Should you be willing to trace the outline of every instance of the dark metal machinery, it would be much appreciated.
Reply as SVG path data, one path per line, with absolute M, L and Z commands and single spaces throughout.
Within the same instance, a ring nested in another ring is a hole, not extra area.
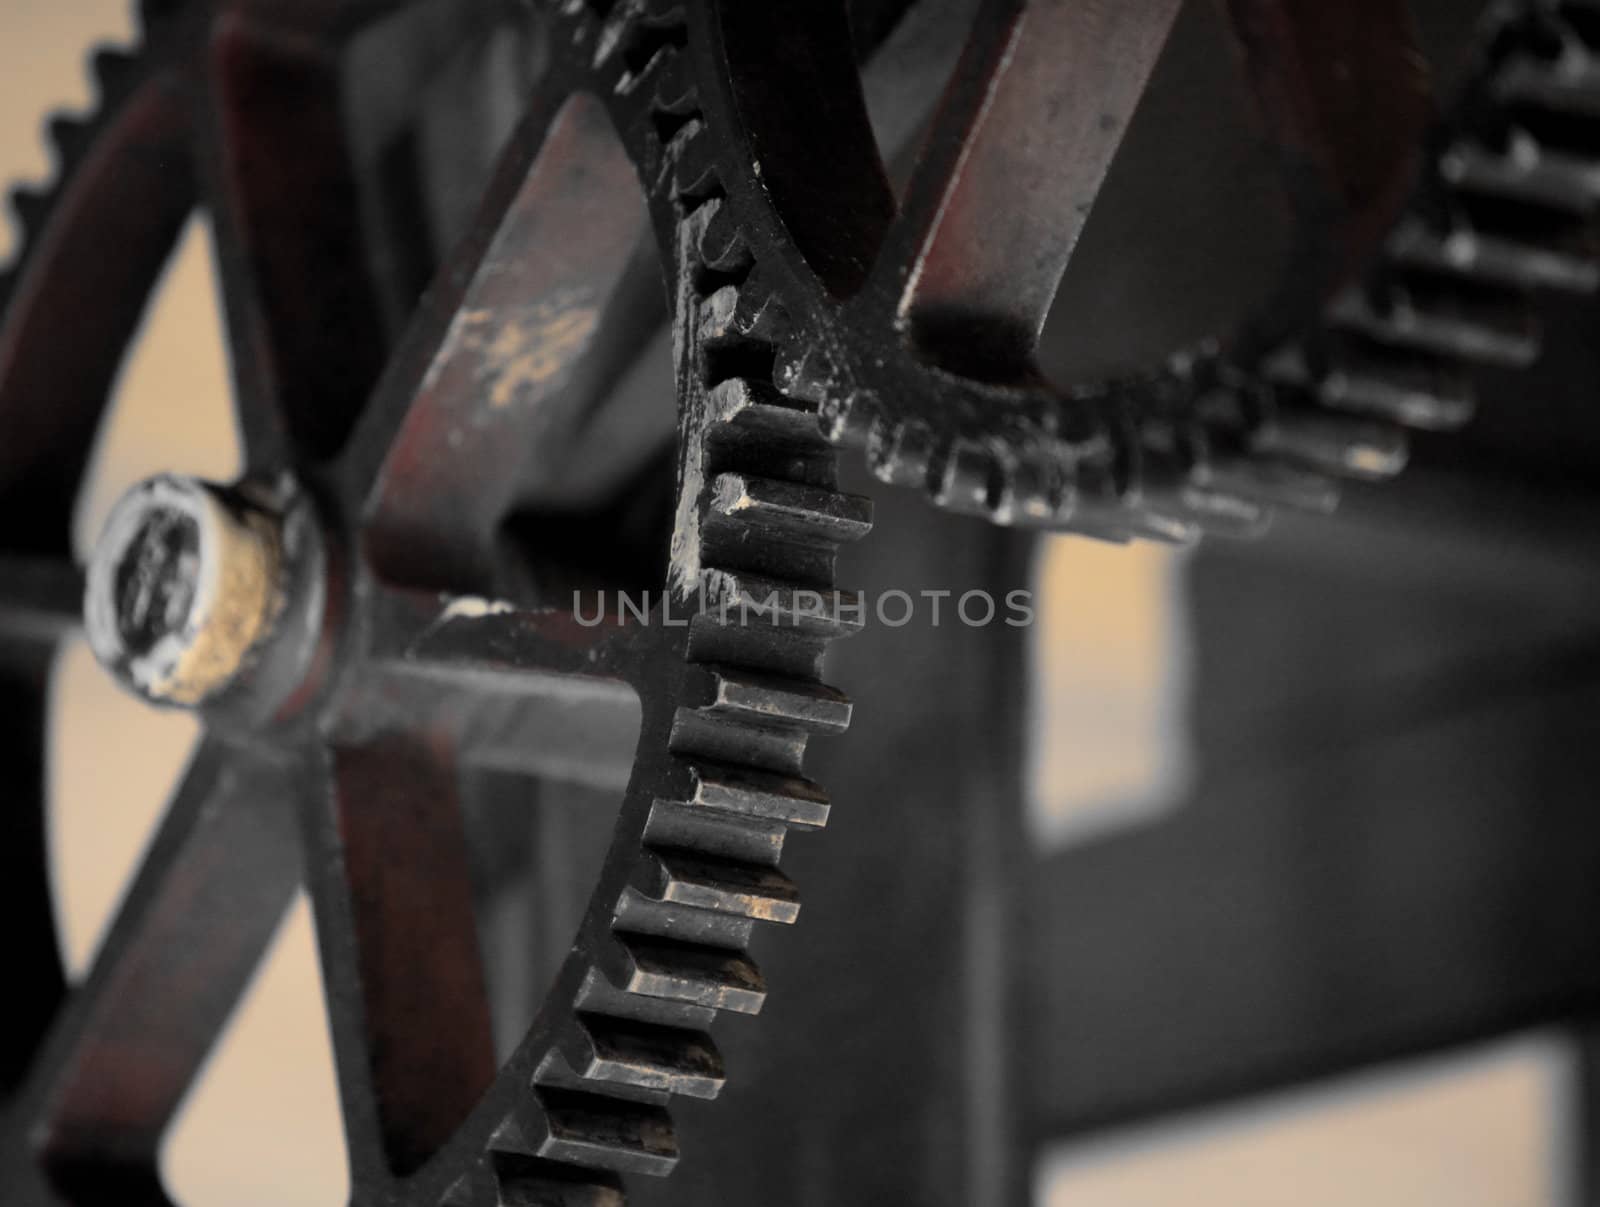
M 1464 15 L 1456 4 L 1013 0 L 549 0 L 145 0 L 139 53 L 96 58 L 99 110 L 52 128 L 62 167 L 50 192 L 14 197 L 26 238 L 0 294 L 0 677 L 12 791 L 0 879 L 11 925 L 0 1182 L 7 1203 L 165 1203 L 154 1165 L 162 1134 L 299 883 L 314 903 L 357 1204 L 558 1204 L 655 1203 L 1020 1203 L 1040 1141 L 1537 1023 L 1594 1014 L 1598 831 L 1589 819 L 1595 565 L 1586 548 L 1592 462 L 1594 204 L 1600 193 L 1600 8 L 1531 0 Z M 1273 536 L 1197 554 L 1190 600 L 1200 642 L 1195 797 L 1169 823 L 1045 858 L 1029 849 L 1019 805 L 1026 638 L 1017 628 L 908 625 L 842 644 L 877 591 L 1025 585 L 1035 529 L 1121 540 L 1260 534 L 1277 511 Z M 56 952 L 44 852 L 43 693 L 56 641 L 77 623 L 86 580 L 88 633 L 107 668 L 155 702 L 197 710 L 207 731 L 86 982 L 68 987 Z M 211 219 L 221 272 L 246 472 L 228 487 L 158 477 L 122 502 L 85 572 L 72 565 L 68 520 L 112 380 L 180 224 L 199 206 Z M 507 982 L 481 959 L 474 903 L 529 858 L 566 887 L 542 899 L 533 1001 L 509 1038 L 488 1007 Z M 506 837 L 554 778 L 579 783 L 590 813 L 530 854 Z M 654 613 L 585 624 L 573 598 L 653 590 Z M 1327 520 L 1338 479 L 1354 480 L 1345 515 Z M 807 740 L 852 729 L 804 768 Z

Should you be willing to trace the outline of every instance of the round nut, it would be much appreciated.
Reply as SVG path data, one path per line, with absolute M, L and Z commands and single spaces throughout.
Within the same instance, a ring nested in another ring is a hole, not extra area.
M 222 690 L 238 676 L 250 651 L 267 632 L 278 605 L 280 556 L 277 528 L 267 516 L 234 506 L 219 488 L 192 478 L 160 474 L 133 487 L 113 508 L 92 556 L 86 581 L 85 622 L 89 642 L 100 663 L 139 695 L 159 704 L 191 707 Z

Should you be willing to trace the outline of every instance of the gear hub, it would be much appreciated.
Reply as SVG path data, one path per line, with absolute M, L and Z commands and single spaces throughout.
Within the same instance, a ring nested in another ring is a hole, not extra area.
M 84 610 L 88 640 L 99 661 L 132 690 L 156 704 L 192 708 L 234 683 L 282 608 L 281 526 L 268 513 L 245 506 L 220 487 L 188 477 L 160 474 L 136 485 L 121 498 L 110 514 L 88 566 Z

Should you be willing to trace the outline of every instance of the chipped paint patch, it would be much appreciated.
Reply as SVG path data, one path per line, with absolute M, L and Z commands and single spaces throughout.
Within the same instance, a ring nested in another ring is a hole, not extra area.
M 503 600 L 493 600 L 476 596 L 463 596 L 453 600 L 436 619 L 436 625 L 442 625 L 458 619 L 481 619 L 489 616 L 509 614 L 514 610 L 514 604 Z
M 426 375 L 423 390 L 431 393 L 444 373 L 466 356 L 475 384 L 486 393 L 491 409 L 505 410 L 521 399 L 536 398 L 578 358 L 600 324 L 600 312 L 586 291 L 575 291 L 515 310 L 480 307 L 463 309 L 452 323 L 441 352 Z
M 449 599 L 448 603 L 439 614 L 432 619 L 418 636 L 407 645 L 407 656 L 415 658 L 428 640 L 453 621 L 464 620 L 479 620 L 494 616 L 509 614 L 515 611 L 515 605 L 507 601 L 490 599 L 479 596 L 463 596 L 452 598 L 442 595 L 440 600 Z
M 755 506 L 755 502 L 748 492 L 743 478 L 732 473 L 720 477 L 716 482 L 714 506 L 716 511 L 722 514 L 732 516 L 751 509 Z
M 523 391 L 541 387 L 570 365 L 576 356 L 588 343 L 598 325 L 600 312 L 593 306 L 556 307 L 541 305 L 527 319 L 509 318 L 485 350 L 485 363 L 479 378 L 489 385 L 489 400 L 492 407 L 500 409 L 510 406 Z

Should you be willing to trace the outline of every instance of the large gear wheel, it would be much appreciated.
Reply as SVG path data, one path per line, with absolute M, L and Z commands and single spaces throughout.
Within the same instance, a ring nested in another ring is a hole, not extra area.
M 160 1138 L 299 882 L 316 910 L 357 1204 L 621 1203 L 624 1176 L 668 1174 L 678 1160 L 670 1099 L 716 1097 L 725 1073 L 709 1029 L 719 1012 L 756 1013 L 767 989 L 747 950 L 757 922 L 793 922 L 800 907 L 778 860 L 790 831 L 822 827 L 829 799 L 801 768 L 809 737 L 843 732 L 851 705 L 821 681 L 828 643 L 861 627 L 861 599 L 833 585 L 836 552 L 871 528 L 871 504 L 837 489 L 835 445 L 861 444 L 875 474 L 959 513 L 1116 539 L 1259 531 L 1270 505 L 1329 506 L 1335 476 L 1386 477 L 1403 462 L 1403 427 L 1451 427 L 1467 418 L 1470 364 L 1524 365 L 1537 352 L 1526 293 L 1597 285 L 1587 218 L 1596 179 L 1586 147 L 1600 35 L 1591 4 L 1534 0 L 1493 11 L 1457 104 L 1434 120 L 1399 4 L 1231 0 L 1247 67 L 1284 146 L 1304 235 L 1272 300 L 1228 341 L 1187 350 L 1142 377 L 1062 388 L 1044 380 L 1034 346 L 1062 273 L 1178 7 L 1172 0 L 1094 6 L 1047 2 L 754 4 L 743 0 L 564 0 L 544 6 L 464 1 L 441 28 L 511 48 L 519 104 L 481 202 L 443 169 L 416 189 L 438 254 L 372 232 L 397 219 L 391 155 L 354 153 L 344 73 L 407 6 L 387 0 L 151 0 L 140 54 L 97 59 L 100 105 L 90 119 L 53 128 L 62 170 L 50 192 L 19 194 L 23 253 L 0 290 L 0 679 L 9 703 L 8 755 L 22 771 L 2 871 L 24 991 L 0 1064 L 9 1101 L 0 1177 L 22 1203 L 164 1202 L 155 1167 Z M 524 771 L 544 746 L 610 725 L 636 699 L 642 719 L 613 839 L 574 943 L 524 1038 L 495 1060 L 475 939 L 457 777 L 482 749 Z M 199 714 L 208 729 L 86 982 L 69 990 L 55 951 L 43 847 L 42 698 L 51 657 L 84 595 L 96 655 L 136 693 Z M 246 473 L 227 487 L 159 475 L 121 502 L 85 573 L 71 563 L 70 514 L 115 373 L 180 226 L 198 206 L 211 217 L 221 263 Z M 929 117 L 940 73 L 923 69 L 884 112 L 866 103 L 878 43 L 915 23 L 957 69 L 901 200 L 882 164 Z M 674 383 L 612 389 L 662 311 L 664 275 Z M 587 621 L 572 592 L 654 587 L 654 610 Z M 1295 56 L 1307 38 L 1338 40 L 1353 71 L 1324 80 Z M 676 488 L 653 499 L 650 460 L 670 421 L 676 397 Z M 595 402 L 618 392 L 644 408 L 618 420 Z M 414 37 L 406 70 L 450 54 Z
M 159 1137 L 302 874 L 316 910 L 357 1203 L 619 1202 L 621 1174 L 666 1174 L 679 1157 L 667 1101 L 718 1094 L 724 1069 L 707 1029 L 717 1012 L 756 1013 L 767 991 L 745 948 L 756 923 L 794 921 L 798 895 L 776 865 L 788 832 L 822 826 L 828 798 L 800 774 L 807 738 L 844 730 L 851 706 L 818 680 L 826 643 L 854 628 L 831 584 L 834 549 L 868 531 L 869 506 L 834 490 L 833 455 L 810 416 L 710 372 L 694 337 L 679 342 L 682 482 L 670 574 L 649 621 L 578 623 L 563 579 L 544 578 L 537 559 L 511 574 L 491 555 L 512 492 L 545 484 L 524 453 L 537 433 L 541 464 L 559 469 L 617 314 L 638 306 L 634 244 L 655 227 L 672 296 L 691 297 L 703 266 L 692 236 L 712 213 L 693 87 L 638 57 L 633 34 L 579 6 L 516 22 L 548 59 L 479 214 L 380 372 L 382 320 L 356 263 L 339 272 L 348 289 L 309 314 L 293 305 L 298 280 L 357 254 L 357 185 L 338 126 L 336 65 L 369 14 L 316 6 L 189 5 L 148 12 L 143 57 L 102 63 L 102 109 L 86 126 L 57 129 L 65 165 L 52 200 L 21 203 L 30 229 L 5 310 L 0 386 L 8 512 L 31 522 L 8 546 L 6 648 L 36 671 L 72 618 L 76 573 L 67 554 L 70 505 L 114 370 L 178 224 L 198 200 L 214 220 L 229 309 L 247 473 L 227 488 L 162 475 L 135 489 L 115 509 L 86 574 L 90 643 L 127 686 L 160 704 L 194 708 L 208 729 L 86 982 L 67 993 L 53 950 L 37 793 L 7 850 L 30 997 L 13 1051 L 5 1184 L 31 1202 L 157 1200 Z M 495 1069 L 459 824 L 455 773 L 483 740 L 515 752 L 559 711 L 596 714 L 633 693 L 642 710 L 638 747 L 607 861 L 577 939 L 527 1035 Z M 63 290 L 95 262 L 115 264 L 95 316 Z M 71 356 L 39 338 L 66 306 L 82 341 Z M 24 678 L 30 717 L 40 716 L 39 674 Z M 640 18 L 644 36 L 673 40 L 673 28 Z

